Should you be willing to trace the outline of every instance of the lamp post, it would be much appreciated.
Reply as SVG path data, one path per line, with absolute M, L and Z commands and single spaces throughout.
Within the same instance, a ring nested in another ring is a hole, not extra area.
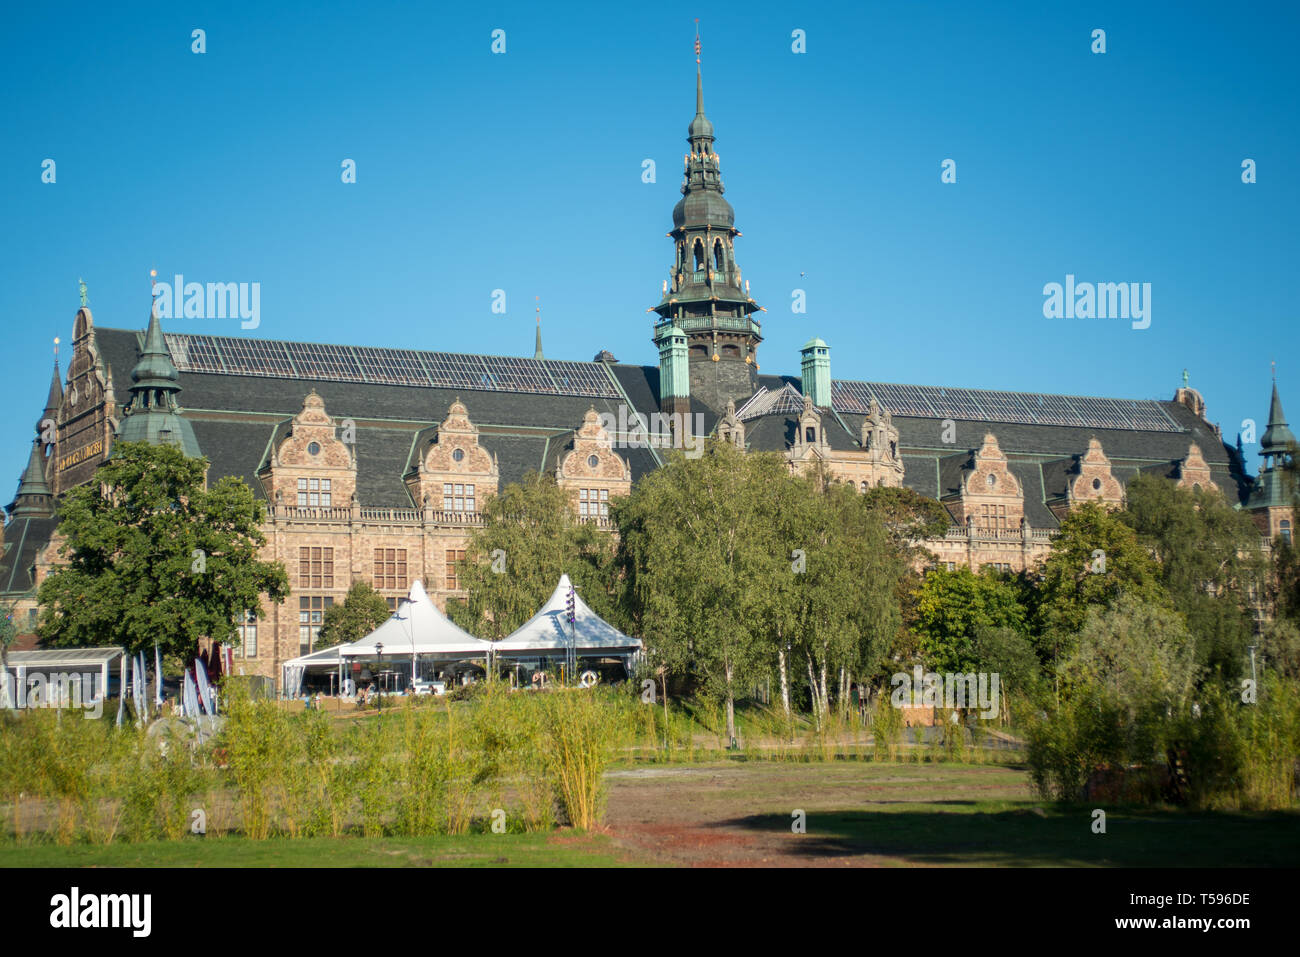
M 570 627 L 570 640 L 566 655 L 566 667 L 568 681 L 572 682 L 576 668 L 576 612 L 575 589 L 571 584 L 566 600 L 567 616 Z
M 375 645 L 378 658 L 379 670 L 378 676 L 379 684 L 379 691 L 378 710 L 382 711 L 382 673 L 383 675 L 382 661 L 383 643 L 380 642 Z
M 407 607 L 407 613 L 404 617 L 401 612 L 401 603 L 399 602 L 398 610 L 394 613 L 394 617 L 405 622 L 408 635 L 411 645 L 411 681 L 413 686 L 417 678 L 417 656 L 414 641 L 412 616 L 410 613 L 410 603 L 408 599 L 406 603 Z

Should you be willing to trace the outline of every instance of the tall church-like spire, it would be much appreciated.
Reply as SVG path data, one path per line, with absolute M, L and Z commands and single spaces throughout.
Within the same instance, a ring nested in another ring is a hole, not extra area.
M 658 314 L 654 340 L 661 345 L 672 323 L 686 336 L 689 356 L 690 394 L 720 413 L 728 399 L 741 403 L 757 389 L 757 348 L 762 339 L 760 325 L 753 315 L 761 309 L 749 294 L 734 257 L 734 239 L 740 235 L 734 224 L 734 211 L 723 195 L 725 190 L 720 173 L 720 158 L 714 150 L 714 126 L 704 113 L 700 41 L 696 35 L 697 65 L 696 112 L 688 127 L 689 152 L 686 156 L 681 198 L 672 211 L 675 257 L 660 302 L 650 310 Z
M 1260 440 L 1260 455 L 1263 460 L 1259 475 L 1247 502 L 1247 508 L 1253 511 L 1269 509 L 1289 509 L 1293 502 L 1294 489 L 1290 485 L 1290 468 L 1297 444 L 1296 437 L 1288 425 L 1274 377 L 1271 395 L 1268 425 Z
M 176 445 L 189 457 L 200 457 L 200 449 L 191 424 L 181 413 L 177 397 L 181 391 L 179 375 L 165 341 L 154 302 L 138 361 L 131 373 L 130 395 L 116 437 L 119 442 L 142 442 Z

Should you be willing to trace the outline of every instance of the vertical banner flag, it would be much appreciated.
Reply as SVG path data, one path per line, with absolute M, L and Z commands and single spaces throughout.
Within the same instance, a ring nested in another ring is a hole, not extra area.
M 159 645 L 155 644 L 155 707 L 160 709 L 163 702 L 162 689 L 162 671 Z
M 121 727 L 124 716 L 124 707 L 127 683 L 127 655 L 123 653 L 121 659 L 119 685 L 119 702 L 116 720 L 116 725 Z

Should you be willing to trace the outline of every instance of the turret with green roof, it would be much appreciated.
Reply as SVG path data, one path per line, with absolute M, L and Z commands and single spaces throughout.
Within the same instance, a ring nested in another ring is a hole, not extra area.
M 131 393 L 115 438 L 119 442 L 146 442 L 156 445 L 177 445 L 188 457 L 199 458 L 201 454 L 191 423 L 183 417 L 177 398 L 180 392 L 179 375 L 163 336 L 156 309 L 152 309 L 139 360 L 132 371 Z
M 1296 438 L 1287 423 L 1280 399 L 1276 381 L 1273 381 L 1268 425 L 1261 439 L 1260 455 L 1264 461 L 1258 478 L 1247 502 L 1247 508 L 1251 510 L 1270 508 L 1288 508 L 1294 504 L 1294 490 L 1289 480 L 1291 462 L 1296 448 Z

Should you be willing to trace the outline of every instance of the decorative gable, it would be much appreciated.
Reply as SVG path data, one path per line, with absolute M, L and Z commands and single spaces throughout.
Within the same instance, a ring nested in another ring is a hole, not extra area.
M 593 406 L 585 415 L 582 425 L 574 432 L 573 447 L 561 457 L 556 473 L 558 485 L 569 490 L 576 509 L 581 518 L 608 518 L 608 501 L 614 497 L 629 494 L 631 487 L 631 471 L 626 461 L 613 450 L 612 438 L 602 424 Z
M 1097 438 L 1090 438 L 1087 452 L 1078 461 L 1077 468 L 1078 474 L 1070 482 L 1067 488 L 1067 497 L 1072 507 L 1076 504 L 1084 502 L 1094 502 L 1117 507 L 1122 506 L 1124 499 L 1123 485 L 1112 475 L 1110 462 Z
M 337 425 L 327 412 L 323 398 L 313 390 L 304 399 L 302 408 L 292 421 L 289 433 L 273 450 L 268 484 L 272 502 L 282 506 L 349 508 L 356 494 L 356 463 L 352 447 L 339 437 Z
M 449 408 L 447 416 L 438 427 L 436 434 L 418 459 L 417 474 L 407 483 L 418 506 L 472 512 L 480 510 L 485 499 L 496 494 L 499 488 L 499 471 L 496 458 L 479 444 L 479 431 L 469 418 L 466 406 L 457 398 Z
M 734 400 L 728 399 L 725 412 L 717 427 L 717 436 L 720 441 L 731 444 L 743 451 L 745 447 L 745 430 L 744 425 L 737 415 Z
M 801 465 L 820 459 L 825 460 L 831 451 L 826 437 L 821 415 L 812 404 L 811 398 L 804 395 L 802 410 L 798 417 L 796 433 L 789 454 L 792 465 L 797 469 Z
M 973 467 L 963 479 L 961 499 L 963 517 L 967 525 L 990 531 L 1020 529 L 1024 519 L 1023 492 L 1020 482 L 1011 471 L 1005 454 L 1001 451 L 996 438 L 992 433 L 986 433 L 981 447 L 974 455 Z
M 1179 464 L 1179 478 L 1177 483 L 1180 487 L 1191 488 L 1201 488 L 1215 491 L 1219 491 L 1217 484 L 1212 481 L 1210 468 L 1204 457 L 1199 445 L 1192 443 L 1189 448 L 1188 454 Z

